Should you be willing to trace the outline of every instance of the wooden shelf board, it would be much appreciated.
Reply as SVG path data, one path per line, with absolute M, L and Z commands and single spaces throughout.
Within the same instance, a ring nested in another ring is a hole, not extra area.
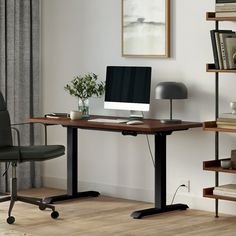
M 209 72 L 215 72 L 230 73 L 236 73 L 236 69 L 227 69 L 229 70 L 221 69 L 217 69 L 215 68 L 215 64 L 210 63 L 206 65 L 206 71 Z
M 206 20 L 209 21 L 236 21 L 236 17 L 217 17 L 215 16 L 215 12 L 207 12 L 206 15 Z
M 221 160 L 225 160 L 230 159 L 228 158 L 226 159 L 216 160 L 204 161 L 203 164 L 203 170 L 218 172 L 230 173 L 235 174 L 236 174 L 236 169 L 224 169 L 220 166 L 220 162 Z
M 214 187 L 210 187 L 212 188 L 204 188 L 203 191 L 203 197 L 211 198 L 214 199 L 218 199 L 232 201 L 236 201 L 236 197 L 229 197 L 225 196 L 213 195 L 213 191 Z
M 220 128 L 217 127 L 216 122 L 217 121 L 206 121 L 208 122 L 204 122 L 203 125 L 203 130 L 207 131 L 220 132 L 225 132 L 236 133 L 236 129 Z

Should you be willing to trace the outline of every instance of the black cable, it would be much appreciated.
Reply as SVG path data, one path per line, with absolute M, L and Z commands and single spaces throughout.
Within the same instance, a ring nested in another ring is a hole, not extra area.
M 186 188 L 188 187 L 184 184 L 180 184 L 182 185 L 178 186 L 174 194 L 172 199 L 171 204 L 172 205 L 176 196 L 178 190 L 182 187 L 186 187 Z
M 10 166 L 10 162 L 8 163 L 6 163 L 6 168 L 3 174 L 1 175 L 4 176 L 6 175 L 8 171 Z
M 146 133 L 146 138 L 149 150 L 150 156 L 154 167 L 155 169 L 155 163 L 153 155 L 150 144 L 149 138 L 147 134 Z M 144 112 L 142 112 L 142 115 L 144 119 Z
M 149 150 L 150 156 L 154 167 L 155 169 L 155 163 L 153 155 L 150 144 L 148 135 L 146 135 L 146 138 Z

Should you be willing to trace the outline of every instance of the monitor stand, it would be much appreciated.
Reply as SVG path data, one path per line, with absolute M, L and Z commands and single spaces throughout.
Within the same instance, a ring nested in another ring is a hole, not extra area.
M 132 120 L 140 120 L 144 119 L 143 112 L 141 111 L 135 111 L 131 110 L 130 113 L 129 119 Z

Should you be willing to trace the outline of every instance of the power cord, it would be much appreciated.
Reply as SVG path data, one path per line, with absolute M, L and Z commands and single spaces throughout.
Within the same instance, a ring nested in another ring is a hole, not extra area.
M 175 198 L 178 191 L 181 187 L 186 187 L 186 188 L 188 187 L 184 184 L 180 184 L 182 185 L 178 186 L 173 196 L 171 203 L 172 206 L 173 203 Z
M 155 163 L 153 155 L 150 144 L 149 137 L 146 133 L 146 138 L 147 142 L 150 155 L 154 168 L 155 168 Z M 173 203 L 175 198 L 178 191 L 181 187 L 183 187 L 187 188 L 188 187 L 184 184 L 182 184 L 178 186 L 173 196 L 171 203 L 172 206 Z M 144 112 L 142 112 L 142 115 L 144 119 Z
M 155 163 L 153 155 L 150 144 L 149 137 L 146 133 L 146 138 L 147 142 L 150 155 L 150 157 L 152 161 L 154 167 L 155 169 Z M 142 112 L 142 115 L 144 119 L 144 112 Z
M 8 164 L 7 162 L 6 168 L 3 174 L 1 175 L 4 177 L 6 175 L 8 171 L 10 166 L 10 161 Z
M 151 148 L 149 138 L 147 134 L 146 137 L 146 138 L 149 150 L 150 156 L 154 167 L 155 169 L 155 163 L 153 155 Z

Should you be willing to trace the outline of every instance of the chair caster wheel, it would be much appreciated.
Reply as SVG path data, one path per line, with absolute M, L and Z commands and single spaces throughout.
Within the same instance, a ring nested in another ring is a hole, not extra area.
M 13 216 L 9 216 L 7 219 L 7 223 L 9 224 L 13 224 L 15 222 L 15 218 Z
M 51 218 L 55 219 L 59 217 L 59 213 L 57 211 L 53 211 L 51 214 Z
M 39 209 L 43 211 L 44 209 L 45 211 L 46 207 L 44 204 L 40 204 L 42 205 L 39 205 Z

